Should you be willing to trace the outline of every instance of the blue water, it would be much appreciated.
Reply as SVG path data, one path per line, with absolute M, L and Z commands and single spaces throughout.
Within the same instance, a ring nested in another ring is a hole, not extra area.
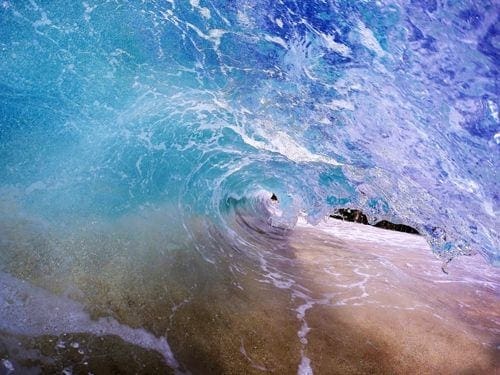
M 292 228 L 299 214 L 314 224 L 340 207 L 361 208 L 373 222 L 385 219 L 414 226 L 428 238 L 434 251 L 446 260 L 458 254 L 480 253 L 494 265 L 500 262 L 498 227 L 500 141 L 498 76 L 500 56 L 499 4 L 495 1 L 349 1 L 175 0 L 153 1 L 30 1 L 1 1 L 0 6 L 0 219 L 4 223 L 16 218 L 39 223 L 40 231 L 59 232 L 91 223 L 110 223 L 151 208 L 176 213 L 154 216 L 165 226 L 189 237 L 195 217 L 205 219 L 236 236 L 224 218 L 236 204 L 250 205 L 252 214 L 258 215 L 259 203 L 275 192 L 280 200 L 280 214 L 272 214 L 268 221 L 277 227 Z

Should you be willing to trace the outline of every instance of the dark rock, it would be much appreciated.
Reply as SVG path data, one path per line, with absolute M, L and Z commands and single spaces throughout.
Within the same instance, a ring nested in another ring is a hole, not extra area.
M 367 216 L 362 213 L 362 211 L 354 209 L 337 209 L 334 215 L 330 215 L 330 217 L 343 220 L 365 224 L 368 224 L 368 221 Z
M 369 225 L 367 217 L 361 210 L 353 209 L 338 209 L 330 217 L 337 219 Z M 382 220 L 373 225 L 374 226 L 379 228 L 397 231 L 414 234 L 419 234 L 419 232 L 414 228 L 404 224 L 397 224 L 390 222 L 386 220 Z
M 385 229 L 392 230 L 409 233 L 414 234 L 419 234 L 419 232 L 415 229 L 409 226 L 402 224 L 395 224 L 385 220 L 383 220 L 378 222 L 373 226 Z

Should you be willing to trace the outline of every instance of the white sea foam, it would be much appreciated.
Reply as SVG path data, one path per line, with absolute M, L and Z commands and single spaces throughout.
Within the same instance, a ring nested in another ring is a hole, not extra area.
M 0 272 L 0 306 L 2 313 L 0 321 L 0 330 L 13 334 L 28 335 L 60 335 L 66 333 L 85 333 L 99 336 L 114 335 L 129 343 L 146 349 L 155 351 L 162 355 L 166 363 L 174 369 L 178 369 L 179 365 L 175 358 L 167 341 L 164 337 L 157 337 L 143 329 L 129 327 L 120 323 L 113 318 L 109 317 L 92 320 L 82 304 L 63 296 L 57 296 L 43 289 L 16 278 L 4 272 Z
M 7 375 L 13 374 L 15 369 L 12 363 L 7 359 L 2 359 L 0 362 L 0 363 L 5 370 L 4 374 L 5 373 Z
M 241 128 L 233 128 L 242 138 L 244 142 L 258 149 L 279 153 L 290 160 L 297 162 L 321 162 L 332 165 L 343 165 L 332 158 L 322 155 L 315 154 L 311 152 L 306 148 L 297 142 L 290 136 L 286 133 L 282 131 L 273 132 L 272 134 L 262 129 L 256 133 L 267 141 L 260 141 L 248 136 Z
M 321 36 L 324 46 L 330 50 L 339 54 L 345 57 L 346 57 L 351 55 L 351 51 L 349 47 L 341 43 L 336 42 L 333 35 L 322 33 L 318 34 Z
M 211 14 L 209 9 L 200 5 L 200 0 L 190 0 L 190 4 L 193 8 L 197 9 L 200 14 L 206 19 L 210 19 L 211 18 Z
M 265 35 L 264 38 L 265 40 L 279 45 L 285 49 L 288 49 L 288 45 L 287 44 L 282 38 L 275 36 Z
M 300 375 L 313 375 L 313 371 L 311 366 L 311 362 L 309 358 L 303 355 L 302 355 L 297 374 Z
M 385 55 L 384 51 L 375 37 L 372 31 L 362 22 L 358 20 L 358 31 L 360 35 L 361 39 L 361 43 L 367 48 L 375 52 L 379 56 Z

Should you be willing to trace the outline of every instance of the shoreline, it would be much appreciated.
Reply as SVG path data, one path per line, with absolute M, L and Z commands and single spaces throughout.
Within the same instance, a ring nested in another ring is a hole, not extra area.
M 441 272 L 441 262 L 434 258 L 423 237 L 330 219 L 313 227 L 301 219 L 294 230 L 272 244 L 278 244 L 273 248 L 259 248 L 248 254 L 225 248 L 223 252 L 213 252 L 215 263 L 207 262 L 201 253 L 184 249 L 162 252 L 158 250 L 120 257 L 101 249 L 100 259 L 109 259 L 103 264 L 85 257 L 77 258 L 70 274 L 48 276 L 44 283 L 71 286 L 75 292 L 54 292 L 51 306 L 71 315 L 72 309 L 64 309 L 77 303 L 89 318 L 79 332 L 46 331 L 22 337 L 4 333 L 0 334 L 0 358 L 8 360 L 16 368 L 33 366 L 60 371 L 71 365 L 75 369 L 87 369 L 97 375 L 110 370 L 101 360 L 108 356 L 116 372 L 156 368 L 155 373 L 171 373 L 174 362 L 179 364 L 178 371 L 209 374 L 258 374 L 269 371 L 280 374 L 409 373 L 454 373 L 462 371 L 492 372 L 498 369 L 498 336 L 500 321 L 493 313 L 500 310 L 498 295 L 500 277 L 478 257 L 460 258 L 450 264 L 450 275 Z M 111 331 L 99 338 L 90 329 L 100 320 L 114 321 L 130 331 L 167 342 L 175 359 L 167 366 L 158 352 L 123 341 Z M 42 326 L 46 319 L 36 314 L 33 302 L 46 293 L 35 288 L 34 296 L 17 300 L 16 308 L 22 313 L 9 315 L 12 327 L 21 325 L 15 320 L 24 316 Z M 71 346 L 75 341 L 84 355 Z M 137 365 L 131 366 L 128 359 L 132 356 Z M 62 339 L 67 348 L 56 347 Z M 62 297 L 69 300 L 66 304 L 58 302 Z M 15 342 L 22 342 L 20 351 Z

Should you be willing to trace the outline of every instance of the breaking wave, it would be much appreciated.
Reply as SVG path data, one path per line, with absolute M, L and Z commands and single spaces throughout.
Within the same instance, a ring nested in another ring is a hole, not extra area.
M 0 8 L 0 128 L 1 222 L 8 222 L 14 209 L 52 231 L 72 230 L 96 222 L 112 222 L 145 210 L 168 206 L 171 214 L 153 217 L 167 228 L 195 240 L 192 244 L 210 260 L 206 245 L 192 233 L 199 233 L 195 218 L 209 220 L 221 236 L 212 239 L 237 246 L 258 246 L 260 230 L 282 239 L 302 215 L 313 225 L 338 208 L 361 208 L 373 222 L 383 219 L 410 225 L 426 236 L 434 251 L 446 261 L 458 254 L 480 253 L 496 266 L 500 260 L 497 229 L 499 148 L 498 87 L 498 5 L 494 2 L 381 1 L 377 2 L 328 1 L 178 1 L 73 2 L 69 4 L 4 1 Z M 269 200 L 274 193 L 279 201 Z

